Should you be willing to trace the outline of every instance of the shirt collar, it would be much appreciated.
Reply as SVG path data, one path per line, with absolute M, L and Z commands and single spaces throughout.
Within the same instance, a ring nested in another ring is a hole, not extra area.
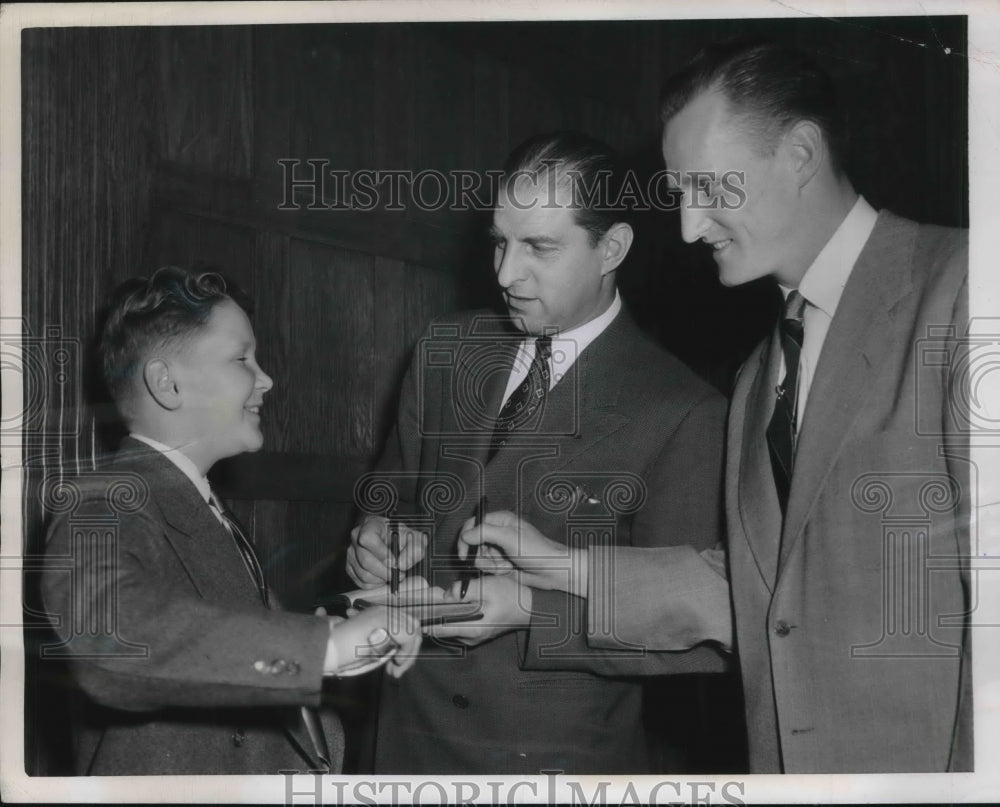
M 144 435 L 132 432 L 130 436 L 160 452 L 178 468 L 195 486 L 206 502 L 210 502 L 211 490 L 209 482 L 206 476 L 200 474 L 193 461 L 189 458 L 179 449 L 170 447 Z
M 877 213 L 863 197 L 859 196 L 856 202 L 833 235 L 804 274 L 798 288 L 801 295 L 811 304 L 833 318 L 844 289 L 855 264 L 876 223 Z M 786 295 L 789 290 L 782 288 Z
M 554 339 L 571 340 L 576 346 L 577 355 L 581 352 L 609 326 L 621 310 L 622 304 L 617 288 L 613 302 L 604 312 L 597 317 L 581 325 L 567 331 L 554 335 Z

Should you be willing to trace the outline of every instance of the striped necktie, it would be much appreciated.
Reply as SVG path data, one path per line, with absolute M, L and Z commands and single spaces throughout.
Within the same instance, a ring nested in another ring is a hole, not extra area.
M 222 505 L 213 492 L 210 497 L 209 504 L 213 508 L 232 537 L 240 553 L 246 568 L 257 589 L 262 601 L 265 606 L 269 607 L 269 596 L 262 568 L 253 547 L 236 518 L 226 509 Z

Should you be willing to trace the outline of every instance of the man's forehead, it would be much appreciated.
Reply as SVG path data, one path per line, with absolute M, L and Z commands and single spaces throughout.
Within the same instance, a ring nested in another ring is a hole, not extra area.
M 571 179 L 564 169 L 543 167 L 539 169 L 530 169 L 518 172 L 506 178 L 500 187 L 496 206 L 511 206 L 521 208 L 536 204 L 546 209 L 558 207 L 571 207 L 573 199 Z
M 695 150 L 719 141 L 732 139 L 734 128 L 733 124 L 736 114 L 724 92 L 716 89 L 706 89 L 697 93 L 665 123 L 663 134 L 663 146 L 665 151 Z
M 519 238 L 555 236 L 574 226 L 578 226 L 576 219 L 576 212 L 571 203 L 571 195 L 555 194 L 543 190 L 538 193 L 517 193 L 514 189 L 509 193 L 501 191 L 494 209 L 492 229 Z
M 743 168 L 739 164 L 750 149 L 747 132 L 739 122 L 740 116 L 721 92 L 709 90 L 698 94 L 664 125 L 662 144 L 668 184 L 673 187 L 700 184 L 706 172 L 720 173 Z

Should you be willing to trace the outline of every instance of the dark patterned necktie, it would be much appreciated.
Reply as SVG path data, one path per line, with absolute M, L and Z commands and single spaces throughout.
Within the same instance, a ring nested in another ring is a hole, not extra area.
M 252 544 L 236 518 L 223 506 L 213 492 L 209 500 L 210 505 L 220 518 L 223 524 L 232 537 L 241 555 L 247 570 L 255 585 L 265 607 L 270 608 L 270 599 L 262 568 Z M 317 758 L 331 771 L 331 756 L 320 718 L 316 710 L 310 707 L 302 706 L 300 710 L 301 717 Z
M 784 315 L 779 327 L 781 344 L 786 368 L 784 378 L 776 389 L 777 397 L 775 408 L 766 433 L 775 482 L 782 513 L 786 511 L 794 462 L 796 435 L 797 389 L 800 355 L 804 332 L 803 317 L 806 300 L 794 289 L 786 298 Z
M 535 341 L 535 355 L 526 377 L 511 394 L 501 408 L 496 421 L 488 456 L 490 460 L 506 442 L 507 436 L 514 432 L 524 430 L 536 422 L 544 407 L 544 402 L 549 390 L 550 378 L 549 359 L 551 355 L 551 336 L 540 336 Z

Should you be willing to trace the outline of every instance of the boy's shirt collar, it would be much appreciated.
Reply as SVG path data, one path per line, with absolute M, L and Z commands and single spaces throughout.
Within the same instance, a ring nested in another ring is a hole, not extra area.
M 193 461 L 189 458 L 179 449 L 170 447 L 144 435 L 133 432 L 129 435 L 161 453 L 177 467 L 195 486 L 199 493 L 208 504 L 211 494 L 210 484 L 206 476 L 200 474 Z

